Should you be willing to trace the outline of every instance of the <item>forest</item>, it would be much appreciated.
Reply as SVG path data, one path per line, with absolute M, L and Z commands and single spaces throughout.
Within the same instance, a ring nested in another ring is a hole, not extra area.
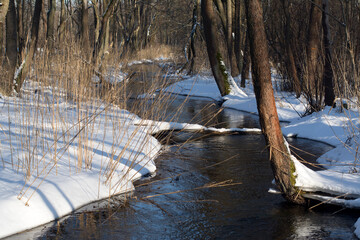
M 270 192 L 280 193 L 284 202 L 310 210 L 319 205 L 335 205 L 345 209 L 359 209 L 360 189 L 359 161 L 360 41 L 360 1 L 355 0 L 70 0 L 0 0 L 0 100 L 2 107 L 0 111 L 0 177 L 0 204 L 0 227 L 10 223 L 11 228 L 0 230 L 0 239 L 59 219 L 65 216 L 92 202 L 128 193 L 164 179 L 142 180 L 158 171 L 158 161 L 169 152 L 180 152 L 209 137 L 219 144 L 224 144 L 217 137 L 248 136 L 263 134 L 258 141 L 264 145 L 255 151 L 268 154 L 264 158 L 275 184 L 267 187 Z M 222 188 L 240 192 L 244 183 L 239 176 L 229 179 L 225 176 L 206 182 L 200 186 L 188 184 L 164 193 L 153 192 L 129 198 L 149 203 L 170 216 L 175 207 L 163 205 L 150 199 L 190 191 Z M 299 138 L 321 142 L 333 148 L 316 154 L 309 151 L 308 156 L 297 155 L 300 150 L 288 143 Z M 339 238 L 360 237 L 360 213 L 356 210 L 337 221 L 352 223 Z M 203 176 L 201 170 L 222 164 L 242 153 L 240 140 L 232 140 L 240 150 L 227 158 L 219 154 L 219 162 L 198 168 L 198 176 Z M 219 237 L 220 231 L 213 230 L 198 236 L 175 232 L 185 238 Z M 164 175 L 175 181 L 194 170 L 188 170 L 174 175 L 165 167 Z M 256 123 L 239 125 L 243 116 L 238 114 L 256 115 Z M 209 98 L 208 104 L 193 103 L 197 97 Z M 295 238 L 303 236 L 295 230 L 283 236 Z M 119 208 L 114 206 L 103 222 L 111 218 Z M 26 217 L 21 226 L 16 222 L 25 211 Z M 335 226 L 325 233 L 320 237 L 332 236 Z M 179 201 L 209 201 L 196 197 Z M 193 118 L 183 117 L 186 111 L 195 112 Z M 96 239 L 111 238 L 102 235 L 94 232 Z M 229 114 L 229 109 L 235 109 L 243 113 Z M 244 236 L 243 232 L 234 231 L 236 237 Z M 315 232 L 305 236 L 310 238 L 320 233 Z M 309 163 L 307 158 L 315 158 L 314 163 Z M 230 114 L 236 123 L 229 122 Z M 63 237 L 80 237 L 59 234 Z M 28 220 L 35 216 L 37 221 Z M 74 182 L 82 182 L 80 187 Z

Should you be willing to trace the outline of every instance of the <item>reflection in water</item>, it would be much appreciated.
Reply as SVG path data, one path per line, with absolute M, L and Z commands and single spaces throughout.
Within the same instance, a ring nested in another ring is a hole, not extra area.
M 53 238 L 62 239 L 230 239 L 355 239 L 352 233 L 352 226 L 356 220 L 358 213 L 341 212 L 331 215 L 338 209 L 316 208 L 312 211 L 300 206 L 290 205 L 280 196 L 267 193 L 273 178 L 263 137 L 259 135 L 227 135 L 208 137 L 186 143 L 180 147 L 176 145 L 169 145 L 167 149 L 156 161 L 158 169 L 156 177 L 137 182 L 136 191 L 126 204 L 102 209 L 72 214 L 58 226 L 42 233 L 40 239 Z M 206 123 L 211 126 L 228 127 L 258 127 L 257 117 L 232 110 L 225 110 L 214 118 L 210 119 L 217 110 L 216 104 L 204 112 L 199 111 L 210 102 L 192 98 L 180 113 L 179 122 Z M 306 140 L 294 139 L 290 143 L 318 156 L 331 148 L 327 145 Z M 241 184 L 227 187 L 194 189 L 210 183 L 228 181 Z M 184 100 L 180 97 L 168 106 L 168 111 L 178 111 L 179 102 Z M 189 135 L 180 133 L 173 137 L 179 142 L 185 142 Z M 302 157 L 311 158 L 301 153 Z M 178 191 L 176 194 L 167 194 Z

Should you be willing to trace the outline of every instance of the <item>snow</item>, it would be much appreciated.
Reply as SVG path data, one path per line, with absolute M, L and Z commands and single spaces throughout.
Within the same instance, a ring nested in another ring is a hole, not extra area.
M 354 233 L 355 233 L 358 238 L 360 238 L 360 217 L 355 224 L 356 225 L 354 225 L 356 229 Z
M 173 122 L 156 121 L 150 120 L 138 120 L 133 122 L 135 123 L 133 124 L 140 126 L 147 126 L 149 130 L 148 131 L 149 133 L 154 134 L 164 131 L 174 130 L 174 131 L 178 130 L 191 131 L 198 131 L 196 132 L 207 131 L 217 133 L 235 133 L 233 132 L 242 133 L 250 133 L 259 134 L 261 133 L 261 129 L 255 128 L 222 128 L 206 127 L 202 125 L 198 124 L 181 123 Z
M 41 225 L 64 216 L 86 204 L 118 194 L 134 190 L 133 181 L 155 171 L 156 167 L 153 160 L 162 148 L 157 140 L 147 133 L 145 128 L 133 125 L 133 121 L 138 121 L 138 117 L 113 105 L 104 103 L 99 101 L 83 102 L 80 106 L 68 101 L 62 97 L 61 91 L 57 91 L 58 95 L 53 95 L 52 89 L 48 87 L 41 87 L 39 83 L 33 82 L 26 82 L 22 98 L 0 97 L 0 227 L 0 238 Z M 78 159 L 82 159 L 80 166 Z
M 86 102 L 75 104 L 67 100 L 66 93 L 58 89 L 43 86 L 35 82 L 26 82 L 23 98 L 1 97 L 0 103 L 0 227 L 0 238 L 35 227 L 66 215 L 84 205 L 113 195 L 134 190 L 133 181 L 156 170 L 154 159 L 161 150 L 161 144 L 150 134 L 170 130 L 209 131 L 221 133 L 234 132 L 243 132 L 260 133 L 260 129 L 242 129 L 236 128 L 224 129 L 210 128 L 196 124 L 154 121 L 141 119 L 135 115 L 116 106 L 98 101 Z M 275 96 L 279 119 L 285 122 L 281 128 L 285 136 L 307 138 L 324 142 L 336 147 L 317 160 L 329 170 L 312 171 L 293 157 L 296 169 L 296 186 L 305 191 L 349 196 L 353 199 L 346 199 L 312 195 L 312 197 L 348 207 L 360 208 L 360 183 L 358 147 L 359 138 L 358 134 L 359 120 L 358 108 L 351 106 L 350 110 L 341 108 L 340 99 L 336 108 L 326 108 L 321 112 L 302 117 L 306 112 L 307 106 L 304 98 L 297 99 L 293 94 L 280 91 L 275 87 Z M 179 94 L 210 98 L 219 101 L 225 101 L 222 106 L 257 114 L 257 107 L 252 85 L 242 88 L 233 85 L 230 96 L 221 97 L 213 77 L 201 75 L 191 77 L 167 87 L 166 91 Z M 355 224 L 355 233 L 360 239 L 360 218 Z M 126 76 L 119 73 L 118 77 L 108 80 L 112 82 L 122 81 Z M 150 97 L 144 94 L 138 98 Z M 78 158 L 83 160 L 79 166 Z M 33 166 L 27 171 L 26 166 Z M 235 78 L 234 83 L 239 80 Z

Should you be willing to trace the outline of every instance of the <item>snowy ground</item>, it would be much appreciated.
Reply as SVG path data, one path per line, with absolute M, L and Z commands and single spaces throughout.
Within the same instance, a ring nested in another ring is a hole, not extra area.
M 337 108 L 333 108 L 326 107 L 323 111 L 302 117 L 306 110 L 306 100 L 302 97 L 298 99 L 293 94 L 275 90 L 275 96 L 279 120 L 289 122 L 282 127 L 283 134 L 289 137 L 298 137 L 311 139 L 321 141 L 336 147 L 319 158 L 317 161 L 329 170 L 315 172 L 307 168 L 295 159 L 297 174 L 297 186 L 302 189 L 311 192 L 320 191 L 331 194 L 350 196 L 355 200 L 344 200 L 336 198 L 328 198 L 316 196 L 319 200 L 326 201 L 352 208 L 360 208 L 360 176 L 359 171 L 360 169 L 358 149 L 359 145 L 359 109 L 355 106 L 351 106 L 350 101 L 347 102 L 348 110 L 341 108 L 340 100 L 337 101 Z M 222 99 L 213 77 L 195 76 L 183 81 L 175 84 L 169 87 L 169 91 L 179 94 L 206 97 L 218 100 Z M 241 89 L 245 94 L 228 95 L 224 99 L 223 107 L 230 108 L 257 114 L 257 110 L 255 97 L 252 85 L 248 84 L 246 87 Z M 355 232 L 360 239 L 360 218 L 355 225 L 356 229 Z M 276 86 L 277 77 L 273 75 L 273 82 Z
M 0 225 L 0 238 L 14 234 L 46 223 L 66 215 L 82 206 L 98 200 L 106 198 L 113 194 L 127 192 L 133 190 L 133 181 L 156 170 L 153 160 L 162 147 L 157 140 L 149 135 L 144 127 L 134 125 L 132 121 L 141 122 L 138 117 L 113 105 L 95 101 L 78 104 L 73 103 L 60 94 L 54 96 L 50 88 L 41 88 L 36 82 L 28 82 L 25 86 L 25 91 L 22 98 L 0 98 Z
M 28 94 L 21 99 L 15 98 L 0 98 L 0 238 L 43 224 L 65 215 L 85 204 L 107 197 L 112 194 L 125 192 L 133 189 L 132 181 L 155 171 L 154 159 L 161 149 L 159 142 L 148 134 L 163 130 L 179 129 L 212 131 L 245 131 L 258 132 L 258 129 L 214 129 L 192 124 L 158 122 L 141 120 L 136 116 L 115 106 L 98 102 L 75 104 L 61 96 L 53 96 L 51 89 L 44 89 L 40 92 L 35 93 L 38 86 L 30 82 L 25 87 Z M 360 207 L 360 180 L 357 147 L 359 120 L 358 109 L 343 110 L 339 107 L 334 109 L 327 108 L 323 111 L 306 117 L 300 117 L 306 110 L 306 99 L 296 99 L 292 94 L 276 91 L 276 97 L 279 117 L 283 121 L 290 122 L 282 128 L 284 135 L 308 138 L 332 144 L 335 148 L 321 157 L 318 161 L 328 167 L 328 171 L 315 172 L 304 167 L 299 161 L 295 160 L 297 172 L 297 186 L 305 190 L 352 196 L 355 200 L 326 199 L 349 207 Z M 180 94 L 208 97 L 218 100 L 222 100 L 213 77 L 195 76 L 169 87 L 168 91 Z M 223 106 L 257 114 L 255 98 L 251 84 L 244 89 L 236 90 L 236 94 L 226 96 Z M 357 228 L 355 232 L 360 238 L 360 219 L 356 224 Z

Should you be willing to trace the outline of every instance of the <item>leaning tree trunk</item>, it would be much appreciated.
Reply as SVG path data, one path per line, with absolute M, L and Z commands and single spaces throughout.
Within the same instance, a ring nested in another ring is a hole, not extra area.
M 29 72 L 33 57 L 34 57 L 35 52 L 38 40 L 39 29 L 40 25 L 40 20 L 42 8 L 42 0 L 36 0 L 35 5 L 31 30 L 31 34 L 30 45 L 27 52 L 24 60 L 20 67 L 19 72 L 17 76 L 15 76 L 15 82 L 16 86 L 15 89 L 19 94 L 22 85 L 27 74 Z
M 328 14 L 328 10 L 329 4 L 328 0 L 323 0 L 322 3 L 322 9 L 323 7 L 322 15 L 323 37 L 324 46 L 325 50 L 325 62 L 324 69 L 323 82 L 325 90 L 325 97 L 324 101 L 326 106 L 333 106 L 335 99 L 334 87 L 333 78 L 333 72 L 331 64 L 332 64 L 331 43 L 331 37 L 329 23 Z
M 252 72 L 254 87 L 261 126 L 270 154 L 270 161 L 276 183 L 285 198 L 289 201 L 294 203 L 303 204 L 304 200 L 295 187 L 294 164 L 291 159 L 290 153 L 285 143 L 280 126 L 273 92 L 267 46 L 267 42 L 263 20 L 261 4 L 259 0 L 246 0 L 246 12 L 252 64 Z
M 7 95 L 10 95 L 12 91 L 13 87 L 13 83 L 14 75 L 17 63 L 17 55 L 18 57 L 17 48 L 17 26 L 16 12 L 14 0 L 10 0 L 8 12 L 6 16 L 6 52 L 5 67 L 7 72 L 6 76 L 6 80 L 4 83 L 3 89 Z
M 222 96 L 228 95 L 231 91 L 229 81 L 229 75 L 227 72 L 224 64 L 222 55 L 219 48 L 218 42 L 217 31 L 216 26 L 217 26 L 216 22 L 216 18 L 213 7 L 212 0 L 201 0 L 201 9 L 204 28 L 205 37 L 206 41 L 208 55 L 212 71 L 218 87 Z

